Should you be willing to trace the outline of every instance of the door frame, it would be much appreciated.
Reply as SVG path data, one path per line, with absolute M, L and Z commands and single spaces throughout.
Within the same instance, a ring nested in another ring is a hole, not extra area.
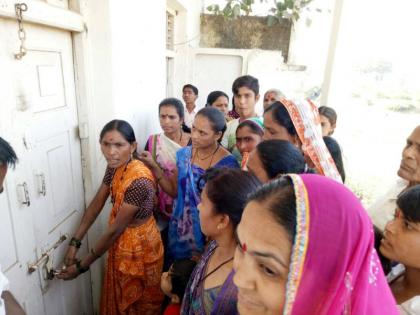
M 68 10 L 54 6 L 48 3 L 35 0 L 24 0 L 29 9 L 23 13 L 23 25 L 28 24 L 35 24 L 68 31 L 71 33 L 73 48 L 73 63 L 77 112 L 82 160 L 81 159 L 84 193 L 84 199 L 85 207 L 95 194 L 97 188 L 95 179 L 100 178 L 101 174 L 97 174 L 97 170 L 94 166 L 98 158 L 95 124 L 93 118 L 92 88 L 90 83 L 89 68 L 89 42 L 86 36 L 86 27 L 85 16 L 88 14 L 87 9 L 87 0 L 68 0 Z M 91 292 L 92 299 L 91 304 L 96 315 L 98 312 L 99 300 L 101 288 L 102 269 L 103 263 L 96 263 L 90 268 L 91 278 Z M 16 0 L 0 0 L 0 18 L 16 20 L 15 9 Z M 97 239 L 97 232 L 89 231 L 86 237 L 88 248 L 90 249 L 89 239 Z

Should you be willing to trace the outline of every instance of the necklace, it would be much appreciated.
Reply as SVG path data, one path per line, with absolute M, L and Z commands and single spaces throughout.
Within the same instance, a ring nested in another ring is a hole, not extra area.
M 111 203 L 114 204 L 115 202 L 115 200 L 113 190 L 113 182 L 117 169 L 115 169 L 110 185 L 110 187 Z M 131 158 L 130 158 L 128 162 L 127 162 L 123 171 L 120 178 L 120 183 L 124 178 L 124 176 L 127 169 L 129 163 L 132 161 Z
M 200 281 L 202 282 L 207 278 L 218 270 L 223 266 L 225 265 L 234 259 L 234 257 L 232 257 L 227 260 L 223 262 L 216 267 L 210 272 L 205 275 Z
M 213 157 L 218 150 L 220 146 L 219 142 L 218 144 L 217 142 L 217 146 L 215 150 L 209 155 L 203 158 L 199 156 L 199 153 L 197 148 L 196 150 L 196 154 L 199 159 L 202 160 L 202 161 L 207 159 L 211 157 L 213 158 Z

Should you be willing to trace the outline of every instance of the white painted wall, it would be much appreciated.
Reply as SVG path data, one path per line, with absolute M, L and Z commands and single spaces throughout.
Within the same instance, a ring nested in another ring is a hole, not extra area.
M 334 6 L 335 0 L 315 0 L 308 6 L 308 10 L 304 9 L 301 14 L 300 19 L 293 25 L 291 40 L 289 50 L 289 57 L 288 64 L 295 65 L 302 65 L 306 66 L 304 85 L 302 88 L 309 89 L 315 86 L 321 87 L 324 77 L 325 68 L 327 60 L 329 45 L 330 40 Z M 321 12 L 317 11 L 319 8 Z
M 92 1 L 82 0 L 82 7 L 87 29 L 86 36 L 87 57 L 88 62 L 86 71 L 90 73 L 88 82 L 90 93 L 89 124 L 91 125 L 89 137 L 94 139 L 91 145 L 98 143 L 99 134 L 104 124 L 115 118 L 124 119 L 130 122 L 135 129 L 139 147 L 143 146 L 148 135 L 159 130 L 158 113 L 157 108 L 160 101 L 165 97 L 166 85 L 166 69 L 165 65 L 166 53 L 166 6 L 177 11 L 176 25 L 175 74 L 174 81 L 178 88 L 191 78 L 187 76 L 188 60 L 188 47 L 197 47 L 199 42 L 199 14 L 201 7 L 200 1 L 192 0 L 161 0 L 148 2 L 147 6 L 142 2 L 133 0 L 122 3 L 118 1 Z M 92 186 L 97 186 L 102 179 L 105 162 L 97 144 L 95 153 L 89 153 L 92 160 L 92 172 L 94 179 Z
M 169 8 L 176 10 L 177 14 L 175 18 L 175 24 L 174 73 L 173 88 L 174 94 L 173 96 L 182 99 L 182 86 L 188 83 L 194 84 L 194 75 L 193 60 L 191 57 L 191 49 L 198 48 L 200 39 L 200 14 L 202 6 L 201 1 L 195 0 L 168 0 L 167 3 Z

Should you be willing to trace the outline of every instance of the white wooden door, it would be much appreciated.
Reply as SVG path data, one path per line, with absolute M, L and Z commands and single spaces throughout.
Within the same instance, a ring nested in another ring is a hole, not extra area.
M 18 168 L 7 175 L 5 194 L 0 195 L 0 262 L 11 283 L 12 290 L 30 315 L 92 314 L 90 274 L 86 273 L 73 281 L 47 280 L 43 262 L 35 272 L 28 272 L 28 267 L 35 262 L 62 237 L 71 237 L 80 219 L 84 209 L 84 197 L 80 145 L 78 137 L 78 125 L 71 32 L 40 26 L 25 24 L 27 55 L 20 61 L 14 59 L 13 53 L 18 50 L 17 21 L 0 19 L 0 97 L 1 101 L 0 130 L 2 136 L 11 142 L 18 154 L 20 159 Z M 51 267 L 58 268 L 61 264 L 68 243 L 67 239 L 50 254 Z M 86 253 L 86 239 L 80 253 Z

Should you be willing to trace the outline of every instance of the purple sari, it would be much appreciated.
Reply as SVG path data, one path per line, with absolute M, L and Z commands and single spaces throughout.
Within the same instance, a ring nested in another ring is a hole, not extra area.
M 182 305 L 181 312 L 182 315 L 206 315 L 204 304 L 204 281 L 200 281 L 205 275 L 210 258 L 217 246 L 216 242 L 212 241 L 198 263 L 191 276 L 185 293 Z M 222 285 L 211 309 L 211 315 L 233 315 L 238 314 L 236 306 L 237 300 L 237 289 L 233 282 L 233 270 L 232 270 L 225 281 Z
M 395 315 L 399 314 L 393 297 L 386 280 L 374 246 L 374 236 L 372 223 L 360 202 L 346 187 L 326 177 L 317 175 L 287 175 L 292 179 L 296 196 L 296 205 L 297 217 L 296 234 L 292 250 L 288 281 L 286 288 L 286 299 L 283 314 L 299 315 L 306 314 L 329 315 L 346 315 L 350 314 L 359 315 Z

